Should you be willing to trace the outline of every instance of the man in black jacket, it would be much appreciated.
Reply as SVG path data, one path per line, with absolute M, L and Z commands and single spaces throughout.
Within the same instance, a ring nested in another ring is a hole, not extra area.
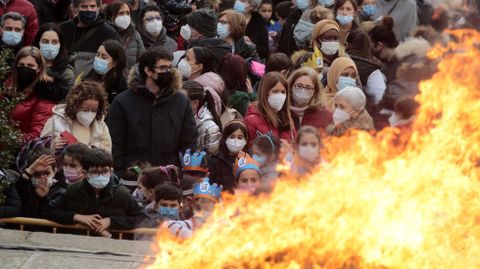
M 99 0 L 73 0 L 73 6 L 77 16 L 73 19 L 60 24 L 60 27 L 64 35 L 65 45 L 69 54 L 75 55 L 75 75 L 77 76 L 82 73 L 86 73 L 92 69 L 92 64 L 96 55 L 97 50 L 104 41 L 111 39 L 119 41 L 119 37 L 116 31 L 110 26 L 106 22 L 104 15 L 100 13 L 101 1 Z
M 147 161 L 154 165 L 163 165 L 174 164 L 180 167 L 179 152 L 184 152 L 189 148 L 195 151 L 198 133 L 189 99 L 178 91 L 181 87 L 181 76 L 178 70 L 172 68 L 172 54 L 162 49 L 152 48 L 142 54 L 137 65 L 132 68 L 129 78 L 129 90 L 123 92 L 116 97 L 111 105 L 107 122 L 112 140 L 112 150 L 115 171 L 120 175 L 135 161 Z

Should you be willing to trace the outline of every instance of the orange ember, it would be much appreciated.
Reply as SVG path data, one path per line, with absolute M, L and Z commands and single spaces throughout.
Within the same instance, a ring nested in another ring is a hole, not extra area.
M 431 79 L 420 84 L 421 92 L 416 99 L 422 104 L 412 131 L 409 142 L 392 144 L 398 130 L 388 129 L 374 135 L 359 131 L 348 137 L 327 139 L 324 155 L 329 164 L 318 168 L 316 173 L 300 180 L 290 177 L 281 178 L 272 194 L 256 197 L 227 197 L 210 221 L 190 239 L 181 242 L 160 232 L 157 241 L 157 260 L 150 268 L 480 268 L 480 164 L 480 34 L 472 31 L 453 32 L 461 41 L 446 48 L 436 47 L 428 55 L 433 59 L 439 59 L 438 71 Z

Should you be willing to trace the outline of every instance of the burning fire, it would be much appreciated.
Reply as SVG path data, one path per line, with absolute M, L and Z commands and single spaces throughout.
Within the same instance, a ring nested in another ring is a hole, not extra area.
M 208 223 L 190 239 L 182 242 L 160 233 L 157 240 L 157 260 L 150 268 L 480 268 L 480 184 L 479 180 L 480 130 L 480 34 L 472 31 L 454 32 L 460 42 L 446 48 L 436 47 L 429 54 L 430 58 L 440 59 L 437 72 L 431 79 L 420 84 L 421 92 L 416 98 L 422 105 L 408 142 L 392 147 L 392 141 L 399 130 L 389 129 L 373 135 L 360 131 L 349 137 L 333 138 L 326 142 L 325 158 L 330 162 L 310 177 L 299 180 L 291 177 L 281 179 L 271 194 L 258 197 L 228 197 L 222 206 L 215 211 L 214 221 Z

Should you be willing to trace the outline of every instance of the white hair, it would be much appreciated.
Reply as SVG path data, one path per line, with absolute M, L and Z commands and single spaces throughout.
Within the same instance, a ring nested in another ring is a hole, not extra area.
M 335 102 L 339 100 L 342 100 L 346 102 L 352 106 L 352 108 L 358 111 L 362 110 L 366 105 L 366 97 L 362 90 L 361 89 L 357 87 L 347 86 L 341 90 L 335 95 L 334 100 Z

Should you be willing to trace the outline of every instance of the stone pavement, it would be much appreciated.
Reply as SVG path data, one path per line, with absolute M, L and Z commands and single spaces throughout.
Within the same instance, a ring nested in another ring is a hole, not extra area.
M 108 268 L 123 269 L 144 268 L 154 260 L 146 258 L 151 254 L 151 242 L 141 241 L 119 240 L 95 237 L 90 237 L 77 235 L 45 233 L 41 232 L 29 232 L 13 230 L 0 229 L 0 269 L 12 269 L 16 268 L 27 269 L 53 269 L 58 268 L 67 269 L 97 269 Z

